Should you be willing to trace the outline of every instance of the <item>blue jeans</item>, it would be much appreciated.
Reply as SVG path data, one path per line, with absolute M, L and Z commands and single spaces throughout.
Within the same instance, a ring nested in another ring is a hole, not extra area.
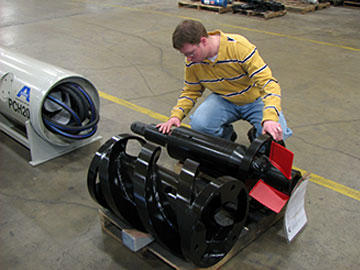
M 215 136 L 230 139 L 233 132 L 233 126 L 230 124 L 236 121 L 242 119 L 247 121 L 255 127 L 257 132 L 256 136 L 261 135 L 262 129 L 261 123 L 263 115 L 263 110 L 264 104 L 261 98 L 259 98 L 252 103 L 244 105 L 237 105 L 223 98 L 219 94 L 212 93 L 204 100 L 190 117 L 191 121 L 190 122 L 191 127 L 195 130 Z M 280 112 L 279 121 L 283 131 L 283 139 L 286 139 L 292 135 L 292 130 L 287 127 L 286 121 L 282 112 Z

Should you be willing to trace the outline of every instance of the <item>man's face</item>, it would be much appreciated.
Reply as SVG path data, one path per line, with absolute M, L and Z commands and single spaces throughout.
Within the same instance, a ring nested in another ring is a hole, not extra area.
M 195 44 L 195 45 L 189 43 L 185 43 L 183 47 L 179 50 L 187 59 L 189 61 L 196 62 L 200 62 L 204 60 L 206 58 L 204 52 L 204 47 L 201 41 L 199 44 Z

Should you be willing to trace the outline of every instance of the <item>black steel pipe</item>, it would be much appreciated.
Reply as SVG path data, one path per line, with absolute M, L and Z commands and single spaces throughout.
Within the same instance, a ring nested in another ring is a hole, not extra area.
M 150 141 L 166 147 L 169 155 L 173 158 L 182 161 L 188 158 L 199 162 L 201 171 L 213 176 L 229 175 L 241 180 L 245 180 L 251 178 L 262 179 L 272 186 L 289 195 L 297 182 L 301 176 L 298 171 L 292 169 L 292 175 L 291 179 L 287 179 L 282 172 L 272 165 L 268 158 L 268 154 L 272 138 L 268 135 L 263 135 L 255 139 L 249 147 L 244 146 L 224 139 L 204 134 L 185 127 L 179 127 L 172 130 L 170 134 L 164 134 L 158 131 L 155 125 L 149 125 L 139 122 L 134 122 L 131 126 L 131 130 L 135 133 L 141 135 L 146 139 Z

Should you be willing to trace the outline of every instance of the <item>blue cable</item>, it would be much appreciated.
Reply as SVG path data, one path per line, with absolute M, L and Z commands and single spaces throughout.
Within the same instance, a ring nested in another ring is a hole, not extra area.
M 56 103 L 67 110 L 75 119 L 78 123 L 80 125 L 82 124 L 80 119 L 76 112 L 73 111 L 72 108 L 69 107 L 64 103 L 50 95 L 48 95 L 48 98 L 52 101 Z
M 91 114 L 88 124 L 82 127 L 82 123 L 79 116 L 73 109 L 68 106 L 63 102 L 54 97 L 49 94 L 48 98 L 69 112 L 79 126 L 74 127 L 66 126 L 50 121 L 47 116 L 43 117 L 44 124 L 51 130 L 56 133 L 62 136 L 73 139 L 82 139 L 87 138 L 93 135 L 97 130 L 97 125 L 99 117 L 96 111 L 96 107 L 93 102 L 91 98 L 86 91 L 83 90 L 79 85 L 72 83 L 71 85 L 81 92 L 86 99 L 88 103 Z M 91 130 L 86 134 L 70 134 L 73 133 L 79 133 L 86 130 Z M 70 88 L 68 91 L 75 90 Z
M 57 133 L 69 138 L 76 139 L 81 139 L 90 137 L 96 132 L 97 128 L 97 126 L 92 127 L 92 129 L 89 133 L 80 135 L 70 134 L 63 131 L 55 126 L 54 125 L 54 124 L 50 122 L 45 119 L 46 124 L 54 131 Z

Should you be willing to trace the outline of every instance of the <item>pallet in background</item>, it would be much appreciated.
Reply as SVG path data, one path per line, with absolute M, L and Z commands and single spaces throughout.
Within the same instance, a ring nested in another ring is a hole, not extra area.
M 298 0 L 277 0 L 282 3 L 289 12 L 297 12 L 303 14 L 310 12 L 314 12 L 314 11 L 330 7 L 330 2 L 325 2 L 316 4 L 304 3 L 302 1 Z
M 360 8 L 360 1 L 345 1 L 343 2 L 344 6 L 351 7 Z
M 179 7 L 190 8 L 195 8 L 198 10 L 206 10 L 215 11 L 219 13 L 220 14 L 232 11 L 232 5 L 230 4 L 227 5 L 227 7 L 225 7 L 209 5 L 202 4 L 201 2 L 196 2 L 192 1 L 182 0 L 183 1 L 178 1 L 178 5 Z
M 268 19 L 282 16 L 286 15 L 287 11 L 286 8 L 285 10 L 277 11 L 268 11 L 262 12 L 254 10 L 233 10 L 233 13 L 237 13 L 249 16 L 256 16 L 261 17 L 265 19 Z M 243 2 L 241 3 L 245 3 L 247 2 Z
M 284 216 L 284 212 L 283 211 L 278 214 L 265 209 L 254 211 L 250 214 L 247 222 L 232 250 L 218 263 L 208 268 L 199 268 L 188 262 L 174 255 L 169 251 L 161 246 L 155 241 L 151 241 L 147 244 L 143 245 L 146 241 L 143 239 L 151 239 L 150 235 L 134 230 L 121 220 L 109 211 L 105 209 L 99 209 L 100 220 L 103 231 L 116 240 L 122 243 L 133 251 L 150 252 L 176 270 L 193 270 L 200 269 L 215 270 L 220 269 L 223 265 L 266 231 Z M 129 238 L 124 239 L 124 232 L 131 237 L 130 245 L 124 242 Z

